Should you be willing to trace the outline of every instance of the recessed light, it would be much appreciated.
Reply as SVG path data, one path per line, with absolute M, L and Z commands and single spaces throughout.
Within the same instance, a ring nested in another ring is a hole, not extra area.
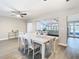
M 70 0 L 65 0 L 68 2 Z
M 46 1 L 48 0 L 44 0 L 42 1 Z

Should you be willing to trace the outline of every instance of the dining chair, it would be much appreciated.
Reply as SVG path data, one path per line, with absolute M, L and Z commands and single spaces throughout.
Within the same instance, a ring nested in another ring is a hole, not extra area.
M 20 50 L 24 49 L 23 50 L 24 55 L 28 46 L 27 44 L 27 40 L 24 39 L 24 33 L 22 32 L 23 33 L 19 33 L 18 38 L 19 50 Z
M 38 52 L 39 54 L 41 50 L 40 49 L 40 45 L 32 41 L 34 40 L 32 40 L 33 38 L 32 34 L 28 34 L 30 33 L 24 35 L 26 36 L 24 37 L 28 42 L 28 56 L 31 50 L 33 51 L 33 59 L 34 59 L 34 57 Z

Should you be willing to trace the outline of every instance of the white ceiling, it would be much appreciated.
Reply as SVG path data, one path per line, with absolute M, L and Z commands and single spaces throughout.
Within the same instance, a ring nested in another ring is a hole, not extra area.
M 11 18 L 12 12 L 11 14 L 11 10 L 16 9 L 22 11 L 26 11 L 27 13 L 26 19 L 27 18 L 28 19 L 32 19 L 45 16 L 46 15 L 51 15 L 51 16 L 55 14 L 60 13 L 60 12 L 66 14 L 67 11 L 68 13 L 71 12 L 72 9 L 72 12 L 76 12 L 76 9 L 79 10 L 79 0 L 71 0 L 68 2 L 65 1 L 67 0 L 49 0 L 45 1 L 41 0 L 0 0 L 0 15 L 3 16 L 10 16 Z

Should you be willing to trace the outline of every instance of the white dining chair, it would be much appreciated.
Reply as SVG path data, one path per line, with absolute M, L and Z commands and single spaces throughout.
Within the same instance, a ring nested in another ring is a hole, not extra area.
M 35 44 L 32 39 L 33 39 L 33 38 L 32 34 L 28 33 L 26 33 L 24 37 L 28 42 L 28 56 L 30 52 L 31 49 L 33 52 L 33 59 L 34 59 L 34 56 L 38 53 L 40 53 L 40 45 L 39 44 Z M 39 50 L 38 51 L 34 51 L 37 49 L 39 48 Z
M 23 49 L 23 53 L 25 53 L 28 45 L 27 46 L 27 42 L 24 38 L 24 34 L 25 35 L 22 31 L 20 34 L 19 32 L 18 38 L 19 50 Z

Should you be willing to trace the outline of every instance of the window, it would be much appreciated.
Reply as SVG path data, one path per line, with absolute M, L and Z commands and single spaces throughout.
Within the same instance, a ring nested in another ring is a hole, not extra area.
M 53 23 L 53 21 L 51 25 L 51 23 L 44 24 L 40 22 L 37 22 L 37 30 L 44 30 L 42 29 L 46 28 L 46 30 L 54 30 L 58 31 L 58 23 Z
M 41 31 L 45 30 L 46 31 L 50 34 L 53 34 L 58 35 L 58 31 L 59 33 L 58 28 L 58 22 L 56 22 L 53 20 L 54 21 L 48 20 L 43 21 L 45 20 L 39 22 L 38 21 L 36 26 L 37 28 L 36 27 L 37 31 Z

